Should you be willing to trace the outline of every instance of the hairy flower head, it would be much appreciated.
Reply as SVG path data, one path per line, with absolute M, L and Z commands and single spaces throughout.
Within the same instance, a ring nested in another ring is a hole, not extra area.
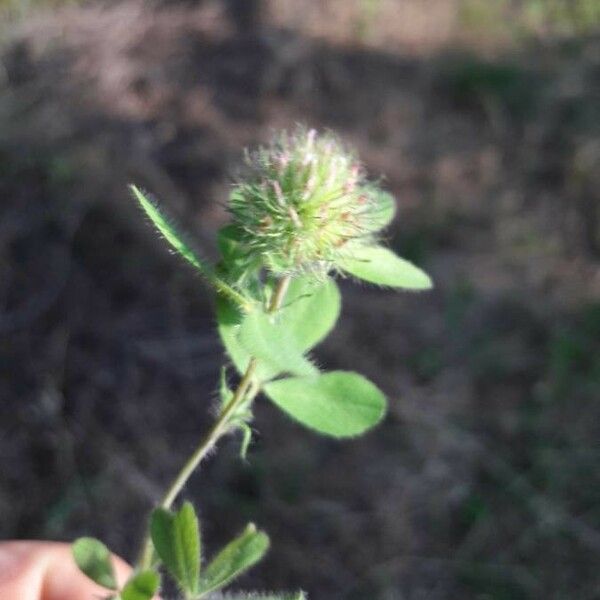
M 267 146 L 246 154 L 246 171 L 235 183 L 230 199 L 229 209 L 242 244 L 250 256 L 260 259 L 265 268 L 277 275 L 311 272 L 322 276 L 335 267 L 337 261 L 346 256 L 358 245 L 371 245 L 375 243 L 377 232 L 386 225 L 392 212 L 390 197 L 373 184 L 366 181 L 365 171 L 355 156 L 332 134 L 317 135 L 315 131 L 298 127 L 293 133 L 282 132 Z

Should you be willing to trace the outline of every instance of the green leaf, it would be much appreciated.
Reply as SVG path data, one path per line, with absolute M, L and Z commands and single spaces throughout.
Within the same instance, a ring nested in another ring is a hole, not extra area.
M 258 272 L 260 269 L 261 263 L 259 258 L 250 254 L 245 250 L 240 242 L 241 238 L 241 230 L 235 225 L 231 224 L 219 229 L 217 236 L 217 242 L 221 255 L 221 260 L 218 267 L 224 275 L 226 280 L 230 282 L 234 282 L 244 289 L 251 288 L 256 289 L 258 282 Z
M 156 202 L 148 197 L 143 193 L 134 185 L 129 185 L 130 189 L 146 214 L 159 232 L 170 245 L 186 260 L 196 268 L 203 273 L 210 272 L 212 268 L 203 262 L 185 240 L 183 236 L 161 211 Z
M 224 261 L 228 263 L 233 260 L 236 260 L 240 258 L 239 245 L 242 235 L 240 228 L 232 224 L 228 224 L 220 229 L 217 234 L 217 245 Z
M 267 315 L 257 304 L 255 309 L 246 315 L 237 309 L 235 305 L 223 298 L 217 299 L 217 317 L 219 334 L 227 352 L 240 374 L 244 373 L 254 350 L 259 361 L 256 376 L 259 381 L 267 381 L 284 372 L 300 375 L 316 374 L 316 369 L 302 354 L 318 344 L 332 329 L 339 315 L 341 303 L 339 289 L 333 280 L 329 279 L 323 283 L 315 282 L 309 277 L 299 277 L 292 280 L 287 293 L 284 305 L 275 315 Z M 281 349 L 286 346 L 282 355 Z
M 375 425 L 383 418 L 386 408 L 386 400 L 384 394 L 370 381 L 355 372 L 335 371 L 315 377 L 300 377 L 284 379 L 269 383 L 264 386 L 264 391 L 275 404 L 299 422 L 321 433 L 339 438 L 357 436 Z
M 252 356 L 256 357 L 269 369 L 274 373 L 291 373 L 297 375 L 309 376 L 318 373 L 317 369 L 304 355 L 287 322 L 283 311 L 271 314 L 257 308 L 246 315 L 240 325 L 239 338 L 240 345 Z
M 245 373 L 252 355 L 259 359 L 255 376 L 260 381 L 267 381 L 284 372 L 299 375 L 310 375 L 319 372 L 303 354 L 303 350 L 299 347 L 299 342 L 294 339 L 294 328 L 287 329 L 285 319 L 281 312 L 270 316 L 258 305 L 249 313 L 240 317 L 235 305 L 223 298 L 218 298 L 216 309 L 219 334 L 229 356 L 240 374 Z
M 160 584 L 160 576 L 155 572 L 151 570 L 147 570 L 136 573 L 128 580 L 120 594 L 120 600 L 151 600 L 158 591 Z
M 324 339 L 334 326 L 340 314 L 341 298 L 339 290 L 335 282 L 329 278 L 324 282 L 316 282 L 310 276 L 302 276 L 292 280 L 288 289 L 283 308 L 279 311 L 281 323 L 288 329 L 296 346 L 303 351 L 311 349 Z
M 201 557 L 201 547 L 199 525 L 192 503 L 186 502 L 176 514 L 158 507 L 152 514 L 150 525 L 151 538 L 157 553 L 160 559 L 184 592 L 195 593 L 198 585 Z
M 117 583 L 112 564 L 111 554 L 107 547 L 97 539 L 89 537 L 83 537 L 76 540 L 72 546 L 72 553 L 75 561 L 80 570 L 89 578 L 100 586 L 113 590 L 117 590 Z
M 218 297 L 216 304 L 216 312 L 218 327 L 218 331 L 224 346 L 232 362 L 240 374 L 245 373 L 251 357 L 250 353 L 240 344 L 239 339 L 240 324 L 243 319 L 243 316 L 233 303 L 222 297 Z M 273 376 L 272 370 L 265 365 L 259 363 L 256 375 L 258 379 L 265 380 Z
M 393 195 L 375 188 L 372 193 L 377 196 L 378 208 L 374 215 L 373 215 L 370 229 L 373 231 L 379 231 L 389 225 L 392 221 L 396 212 L 396 202 Z
M 252 440 L 252 430 L 248 423 L 242 422 L 238 424 L 238 428 L 242 433 L 242 442 L 240 448 L 240 457 L 243 461 L 246 459 L 249 447 Z
M 177 253 L 196 268 L 217 290 L 241 306 L 246 306 L 247 299 L 215 274 L 213 267 L 201 259 L 186 241 L 184 237 L 161 211 L 156 202 L 143 193 L 134 185 L 129 185 L 130 189 L 135 198 L 158 231 Z
M 426 273 L 411 263 L 399 257 L 388 249 L 380 246 L 358 246 L 353 249 L 352 256 L 339 261 L 338 266 L 343 270 L 360 279 L 376 284 L 413 290 L 426 290 L 433 287 L 432 281 Z
M 204 570 L 201 577 L 199 590 L 202 595 L 220 589 L 242 573 L 256 564 L 265 554 L 269 546 L 269 540 L 266 534 L 257 530 L 253 524 L 249 524 L 241 535 L 224 547 L 221 551 Z
M 229 387 L 227 381 L 227 376 L 226 367 L 222 367 L 221 372 L 219 386 L 219 395 L 221 408 L 225 408 L 229 403 L 233 397 L 233 391 Z

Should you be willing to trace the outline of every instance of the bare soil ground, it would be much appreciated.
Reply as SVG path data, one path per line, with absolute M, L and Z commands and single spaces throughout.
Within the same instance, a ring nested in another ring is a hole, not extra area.
M 131 180 L 155 192 L 211 254 L 216 230 L 227 218 L 222 204 L 243 146 L 266 140 L 271 130 L 301 122 L 335 131 L 357 147 L 373 176 L 382 176 L 398 200 L 399 214 L 388 236 L 390 245 L 434 274 L 436 291 L 417 297 L 342 283 L 345 309 L 340 327 L 315 355 L 327 367 L 355 368 L 375 380 L 391 398 L 386 424 L 360 441 L 339 443 L 321 439 L 293 424 L 263 401 L 258 409 L 256 442 L 246 465 L 237 459 L 235 440 L 228 440 L 188 486 L 187 495 L 201 507 L 207 545 L 214 549 L 251 519 L 267 529 L 274 545 L 268 559 L 241 583 L 248 587 L 307 590 L 313 599 L 597 599 L 600 577 L 600 38 L 588 37 L 523 42 L 517 47 L 476 43 L 457 33 L 451 2 L 387 4 L 376 14 L 340 10 L 339 3 L 235 2 L 149 4 L 130 1 L 68 8 L 30 18 L 9 34 L 0 61 L 0 538 L 71 538 L 85 533 L 101 537 L 116 551 L 132 558 L 147 510 L 209 422 L 222 356 L 211 315 L 211 301 L 199 280 L 158 242 L 125 192 Z

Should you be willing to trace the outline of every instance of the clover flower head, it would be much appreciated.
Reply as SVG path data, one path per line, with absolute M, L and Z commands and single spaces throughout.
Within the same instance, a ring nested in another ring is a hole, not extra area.
M 241 240 L 249 255 L 260 259 L 265 268 L 277 275 L 311 272 L 317 275 L 326 275 L 341 257 L 346 256 L 356 244 L 369 245 L 375 243 L 376 232 L 385 224 L 381 221 L 382 193 L 376 185 L 367 181 L 363 167 L 354 155 L 331 133 L 317 135 L 316 130 L 298 126 L 292 133 L 284 132 L 275 137 L 271 143 L 245 155 L 245 172 L 235 181 L 230 200 L 229 209 Z

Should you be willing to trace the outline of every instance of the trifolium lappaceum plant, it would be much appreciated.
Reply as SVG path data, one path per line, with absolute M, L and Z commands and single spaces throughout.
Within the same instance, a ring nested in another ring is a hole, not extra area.
M 422 292 L 432 287 L 431 279 L 421 270 L 383 245 L 381 232 L 393 219 L 396 201 L 377 184 L 369 181 L 359 160 L 335 135 L 297 127 L 293 132 L 278 133 L 268 145 L 245 153 L 244 166 L 233 182 L 228 205 L 232 221 L 218 232 L 219 261 L 214 265 L 203 259 L 151 196 L 132 184 L 132 195 L 166 242 L 198 271 L 215 294 L 217 328 L 227 356 L 218 385 L 219 404 L 214 423 L 173 480 L 149 518 L 147 532 L 133 573 L 123 587 L 117 584 L 108 548 L 95 538 L 79 538 L 72 547 L 77 566 L 116 600 L 149 600 L 159 593 L 163 575 L 171 576 L 185 600 L 211 599 L 300 600 L 306 597 L 303 592 L 263 594 L 253 592 L 221 595 L 223 589 L 262 558 L 269 548 L 269 537 L 251 523 L 215 556 L 205 563 L 197 514 L 189 501 L 174 507 L 194 470 L 225 434 L 241 432 L 240 454 L 245 457 L 252 439 L 253 404 L 259 397 L 268 399 L 291 418 L 318 433 L 337 438 L 353 438 L 379 424 L 386 411 L 386 398 L 373 382 L 353 371 L 323 371 L 311 360 L 310 351 L 327 336 L 339 318 L 341 299 L 335 276 L 347 276 L 381 286 Z

